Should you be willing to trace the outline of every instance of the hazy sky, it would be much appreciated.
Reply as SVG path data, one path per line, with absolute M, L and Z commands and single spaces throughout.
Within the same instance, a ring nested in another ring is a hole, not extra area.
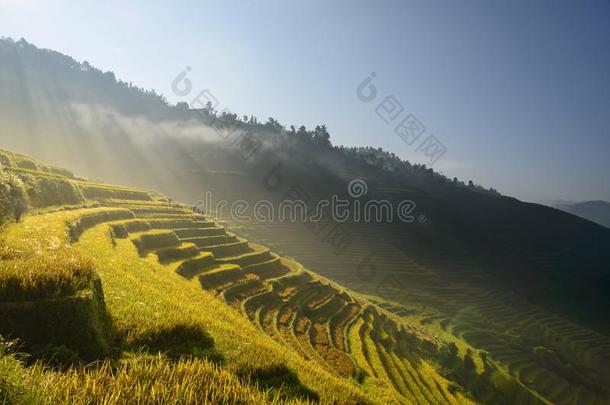
M 327 125 L 335 144 L 380 146 L 412 161 L 425 162 L 425 157 L 403 142 L 374 111 L 384 96 L 392 95 L 405 107 L 402 116 L 413 113 L 448 149 L 433 168 L 526 200 L 561 198 L 578 200 L 610 198 L 610 0 L 573 1 L 541 0 L 501 1 L 291 1 L 132 1 L 56 1 L 0 0 L 0 36 L 21 37 L 38 46 L 54 49 L 105 70 L 113 70 L 118 78 L 162 92 L 171 101 L 191 101 L 197 90 L 209 89 L 220 102 L 220 108 L 265 119 L 271 115 L 284 124 Z M 372 72 L 376 73 L 377 100 L 365 104 L 356 97 L 356 87 Z M 171 93 L 171 81 L 189 65 L 193 94 L 182 98 Z

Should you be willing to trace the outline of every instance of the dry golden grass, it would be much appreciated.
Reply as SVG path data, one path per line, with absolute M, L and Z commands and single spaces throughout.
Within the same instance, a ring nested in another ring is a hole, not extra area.
M 279 395 L 274 395 L 245 382 L 222 367 L 205 360 L 187 359 L 172 361 L 160 355 L 147 357 L 139 356 L 116 363 L 108 361 L 94 367 L 76 368 L 63 373 L 47 373 L 42 383 L 50 402 L 72 404 L 233 404 L 239 403 L 250 404 L 266 404 L 279 403 L 280 399 Z
M 68 249 L 61 249 L 50 255 L 37 255 L 20 260 L 16 259 L 0 263 L 0 302 L 17 302 L 61 298 L 74 295 L 90 286 L 91 279 L 94 273 L 92 260 L 77 254 Z

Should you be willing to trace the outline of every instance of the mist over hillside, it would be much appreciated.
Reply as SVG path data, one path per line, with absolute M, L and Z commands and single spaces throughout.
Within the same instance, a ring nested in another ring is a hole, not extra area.
M 139 150 L 178 140 L 218 144 L 224 149 L 235 149 L 235 144 L 229 143 L 228 134 L 254 133 L 267 149 L 280 149 L 289 143 L 292 148 L 307 148 L 309 160 L 345 176 L 345 163 L 358 164 L 367 170 L 410 177 L 423 184 L 445 183 L 465 187 L 464 182 L 445 178 L 422 165 L 412 165 L 381 149 L 368 147 L 333 150 L 328 132 L 322 124 L 314 129 L 286 127 L 272 118 L 262 122 L 256 117 L 216 111 L 211 105 L 207 108 L 189 109 L 187 104 L 169 105 L 163 96 L 152 90 L 141 89 L 121 80 L 117 80 L 112 72 L 102 72 L 85 61 L 81 63 L 58 52 L 38 48 L 24 40 L 3 39 L 0 47 L 3 76 L 2 112 L 13 119 L 3 121 L 2 134 L 7 146 L 67 165 L 77 165 L 92 176 L 114 174 L 113 168 L 119 165 L 130 165 L 128 161 L 108 161 L 109 167 L 103 159 L 117 159 L 95 148 L 111 147 L 126 138 L 132 143 L 146 147 L 132 150 L 134 159 L 147 154 Z M 74 151 L 75 143 L 84 147 L 78 150 L 87 154 L 98 153 L 95 160 L 104 171 L 83 161 L 91 159 L 76 160 Z M 133 171 L 121 171 L 122 181 Z M 56 145 L 53 140 L 60 138 L 66 145 Z M 171 156 L 163 156 L 164 161 L 171 161 Z M 476 191 L 487 191 L 481 187 L 475 186 Z M 333 162 L 340 157 L 344 162 Z M 112 148 L 115 154 L 122 151 Z M 252 159 L 261 160 L 252 154 Z M 197 107 L 203 107 L 201 100 Z

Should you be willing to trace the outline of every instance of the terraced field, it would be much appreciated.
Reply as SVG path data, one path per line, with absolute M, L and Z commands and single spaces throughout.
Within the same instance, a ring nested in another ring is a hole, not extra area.
M 297 258 L 310 268 L 370 297 L 382 307 L 410 324 L 415 324 L 431 335 L 456 343 L 462 353 L 469 349 L 478 352 L 484 352 L 488 360 L 511 376 L 537 396 L 553 403 L 608 403 L 610 399 L 610 374 L 607 366 L 610 362 L 610 338 L 560 317 L 526 300 L 470 261 L 451 257 L 428 257 L 419 251 L 408 230 L 392 224 L 370 224 L 344 223 L 340 225 L 353 241 L 340 254 L 322 235 L 313 233 L 307 224 L 268 222 L 264 224 L 233 224 L 233 231 L 271 245 L 283 253 Z M 390 355 L 378 349 L 375 356 L 367 355 L 367 345 L 356 343 L 353 335 L 351 339 L 368 361 L 357 365 L 370 373 L 374 371 L 372 364 L 383 364 L 385 370 L 399 369 L 389 361 Z M 363 337 L 375 323 L 365 318 L 354 323 Z M 395 388 L 404 393 L 404 388 L 398 380 L 392 379 Z
M 606 374 L 604 367 L 610 346 L 606 338 L 556 317 L 525 301 L 496 283 L 488 275 L 469 268 L 467 263 L 447 263 L 447 270 L 435 263 L 413 261 L 393 247 L 375 250 L 373 257 L 384 256 L 384 261 L 374 261 L 376 279 L 369 285 L 354 277 L 355 271 L 337 278 L 370 296 L 358 295 L 305 268 L 297 262 L 238 236 L 245 228 L 235 226 L 235 233 L 227 230 L 222 223 L 155 195 L 148 194 L 142 199 L 126 198 L 122 190 L 117 190 L 117 198 L 110 198 L 113 188 L 106 188 L 100 204 L 114 210 L 107 213 L 97 208 L 95 215 L 85 215 L 69 224 L 73 241 L 88 228 L 107 225 L 112 239 L 129 239 L 143 260 L 151 258 L 218 297 L 239 311 L 264 333 L 336 375 L 356 380 L 365 385 L 381 384 L 395 391 L 407 402 L 425 403 L 468 402 L 437 360 L 438 349 L 448 342 L 456 343 L 461 359 L 469 351 L 477 354 L 474 359 L 480 373 L 489 368 L 514 379 L 530 401 L 560 403 L 604 403 Z M 399 271 L 409 276 L 391 302 L 374 297 L 393 291 L 386 278 Z M 375 239 L 375 230 L 367 229 L 366 236 L 360 235 L 361 240 Z M 437 348 L 431 351 L 421 350 L 427 344 Z M 344 255 L 329 255 L 325 257 L 345 259 Z M 287 241 L 306 236 L 297 234 Z
M 581 403 L 602 404 L 608 402 L 610 341 L 606 337 L 571 323 L 528 302 L 464 259 L 433 259 L 404 248 L 413 242 L 408 232 L 391 226 L 344 224 L 354 242 L 339 253 L 325 235 L 315 234 L 304 224 L 274 223 L 227 226 L 221 222 L 152 192 L 99 184 L 46 172 L 39 175 L 68 184 L 74 205 L 67 207 L 49 207 L 35 215 L 47 216 L 66 236 L 65 245 L 56 235 L 26 239 L 20 232 L 34 232 L 32 228 L 19 229 L 14 240 L 26 245 L 6 252 L 20 256 L 26 251 L 52 252 L 61 247 L 68 251 L 90 232 L 104 238 L 106 244 L 124 252 L 126 246 L 134 259 L 152 272 L 161 269 L 202 295 L 213 296 L 232 307 L 247 326 L 257 328 L 303 360 L 369 393 L 379 393 L 379 401 L 387 403 Z M 31 169 L 12 169 L 27 178 L 37 173 Z M 44 234 L 45 221 L 38 221 L 36 232 Z M 251 243 L 247 237 L 263 244 Z M 274 247 L 280 254 L 263 245 Z
M 107 205 L 129 209 L 135 215 L 131 219 L 107 222 L 113 238 L 130 240 L 143 259 L 154 257 L 164 265 L 219 297 L 238 310 L 261 330 L 281 343 L 294 349 L 306 359 L 316 362 L 327 370 L 344 377 L 357 379 L 365 384 L 384 384 L 396 390 L 406 402 L 434 403 L 439 402 L 468 402 L 463 395 L 451 388 L 451 383 L 437 372 L 428 361 L 411 349 L 400 348 L 399 342 L 408 338 L 412 341 L 418 333 L 391 316 L 388 312 L 364 298 L 358 297 L 326 279 L 307 270 L 293 260 L 281 257 L 264 246 L 247 242 L 206 217 L 179 206 L 168 207 L 166 202 L 148 203 L 108 200 Z M 422 368 L 428 369 L 428 375 L 423 374 Z

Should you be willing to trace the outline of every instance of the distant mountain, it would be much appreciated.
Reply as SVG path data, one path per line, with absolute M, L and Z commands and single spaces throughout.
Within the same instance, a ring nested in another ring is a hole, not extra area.
M 550 207 L 557 208 L 561 205 L 569 205 L 577 203 L 577 201 L 568 200 L 560 199 L 545 199 L 537 201 L 534 202 L 539 203 Z
M 587 201 L 583 202 L 566 204 L 559 204 L 555 206 L 557 208 L 599 224 L 608 228 L 610 228 L 610 203 L 605 201 Z

